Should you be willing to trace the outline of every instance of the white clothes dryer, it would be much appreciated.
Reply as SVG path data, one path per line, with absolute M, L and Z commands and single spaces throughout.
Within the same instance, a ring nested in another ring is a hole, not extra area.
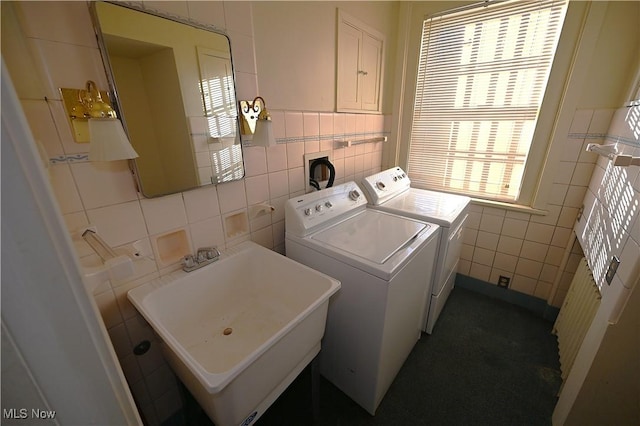
M 372 208 L 420 220 L 428 221 L 439 225 L 441 229 L 439 246 L 433 278 L 432 293 L 424 310 L 423 331 L 431 334 L 438 318 L 454 285 L 462 244 L 462 235 L 468 214 L 469 197 L 414 188 L 410 186 L 410 180 L 406 173 L 399 167 L 394 167 L 365 178 L 362 183 L 364 190 Z
M 367 208 L 366 198 L 356 183 L 351 182 L 300 196 L 287 201 L 285 209 L 286 231 L 286 256 L 342 281 L 340 290 L 330 300 L 326 328 L 319 357 L 319 368 L 321 374 L 356 402 L 373 415 L 395 377 L 420 336 L 426 298 L 431 294 L 430 281 L 439 239 L 439 226 L 421 221 Z

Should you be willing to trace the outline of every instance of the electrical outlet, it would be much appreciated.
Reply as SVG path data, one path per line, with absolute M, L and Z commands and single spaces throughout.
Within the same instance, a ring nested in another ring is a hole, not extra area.
M 606 274 L 605 278 L 608 285 L 610 285 L 616 273 L 620 263 L 620 261 L 618 257 L 614 255 L 611 260 L 608 268 Z
M 498 281 L 497 286 L 503 288 L 508 288 L 510 281 L 510 277 L 508 277 L 500 275 Z

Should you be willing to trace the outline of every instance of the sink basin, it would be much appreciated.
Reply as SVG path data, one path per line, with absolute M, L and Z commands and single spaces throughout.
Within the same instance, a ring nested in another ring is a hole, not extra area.
M 259 418 L 264 412 L 319 352 L 321 339 L 324 333 L 329 299 L 340 287 L 340 282 L 323 274 L 252 242 L 246 242 L 224 252 L 218 261 L 192 272 L 179 271 L 144 284 L 128 292 L 129 299 L 162 339 L 164 352 L 170 365 L 217 426 L 250 424 Z

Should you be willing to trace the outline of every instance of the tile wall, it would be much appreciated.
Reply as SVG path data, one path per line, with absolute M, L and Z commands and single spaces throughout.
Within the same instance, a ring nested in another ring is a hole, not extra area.
M 563 143 L 562 157 L 554 179 L 553 188 L 548 201 L 548 214 L 543 216 L 491 207 L 472 206 L 469 220 L 465 234 L 459 273 L 497 285 L 499 275 L 511 278 L 509 288 L 547 301 L 553 306 L 560 307 L 569 287 L 578 262 L 582 255 L 579 245 L 575 245 L 573 228 L 599 156 L 586 150 L 587 143 L 605 143 L 607 131 L 615 110 L 611 109 L 596 110 L 577 110 L 568 134 Z M 569 259 L 564 268 L 559 272 L 566 249 L 569 253 Z M 560 273 L 559 285 L 554 289 L 554 282 Z
M 390 124 L 382 115 L 343 114 L 322 112 L 271 110 L 277 145 L 269 148 L 244 146 L 245 179 L 238 181 L 148 200 L 137 192 L 127 162 L 91 163 L 86 160 L 87 146 L 73 141 L 58 91 L 58 87 L 83 87 L 87 79 L 95 80 L 99 87 L 106 87 L 107 83 L 85 2 L 27 2 L 14 5 L 21 37 L 12 38 L 14 45 L 3 52 L 34 136 L 40 148 L 57 201 L 79 257 L 84 265 L 99 265 L 99 259 L 79 236 L 79 231 L 90 224 L 96 226 L 99 234 L 111 245 L 122 251 L 140 251 L 144 256 L 135 262 L 135 276 L 128 281 L 104 283 L 96 289 L 95 298 L 134 397 L 147 424 L 160 424 L 182 407 L 182 401 L 176 378 L 159 351 L 158 338 L 126 298 L 127 291 L 151 279 L 179 268 L 178 262 L 163 262 L 157 254 L 156 237 L 185 229 L 192 251 L 201 246 L 216 245 L 222 249 L 249 239 L 278 252 L 284 252 L 284 203 L 288 199 L 305 191 L 303 154 L 328 151 L 336 170 L 336 184 L 358 179 L 381 170 L 382 143 L 368 143 L 340 149 L 334 141 L 383 135 Z M 238 99 L 252 99 L 258 93 L 253 47 L 250 2 L 143 2 L 144 6 L 184 17 L 191 17 L 227 30 L 232 41 Z M 224 217 L 245 211 L 250 219 L 248 232 L 228 238 Z M 267 203 L 276 207 L 273 213 L 253 218 L 249 215 L 252 205 Z M 151 348 L 145 355 L 133 356 L 132 348 L 143 340 L 151 340 Z M 23 56 L 25 50 L 33 54 Z
M 616 284 L 627 289 L 632 289 L 640 274 L 640 166 L 614 166 L 614 163 L 605 157 L 599 157 L 585 198 L 585 212 L 576 227 L 578 239 L 584 251 L 595 280 L 602 292 L 608 287 L 605 277 L 611 259 L 614 255 L 621 261 L 612 284 Z M 606 136 L 606 143 L 617 145 L 622 154 L 640 157 L 640 105 L 632 108 L 624 107 L 616 110 Z

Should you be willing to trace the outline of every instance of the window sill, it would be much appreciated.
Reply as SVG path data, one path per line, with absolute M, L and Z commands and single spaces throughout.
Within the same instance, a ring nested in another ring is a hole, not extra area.
M 532 215 L 544 216 L 548 214 L 548 210 L 543 210 L 527 206 L 496 201 L 475 198 L 471 198 L 471 204 L 480 206 L 485 207 L 489 207 L 531 214 Z

